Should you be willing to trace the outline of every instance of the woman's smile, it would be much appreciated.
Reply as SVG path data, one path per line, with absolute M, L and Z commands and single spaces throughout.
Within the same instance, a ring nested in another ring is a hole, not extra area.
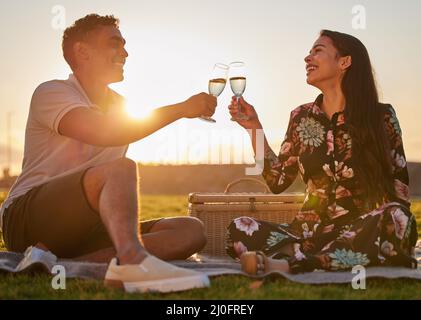
M 318 68 L 319 67 L 313 64 L 307 64 L 306 66 L 307 76 Z

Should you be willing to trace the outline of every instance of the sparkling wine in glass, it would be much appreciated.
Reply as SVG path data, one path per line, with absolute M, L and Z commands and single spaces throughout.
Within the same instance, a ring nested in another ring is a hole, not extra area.
M 217 97 L 221 94 L 225 87 L 226 83 L 226 79 L 221 78 L 217 78 L 215 79 L 211 79 L 209 82 L 209 93 L 214 96 Z
M 229 64 L 230 74 L 230 83 L 231 89 L 235 96 L 236 96 L 237 102 L 245 91 L 246 85 L 245 62 L 233 62 Z M 236 116 L 231 118 L 232 121 L 243 120 L 247 120 L 250 118 L 241 111 L 241 107 L 239 104 L 239 111 Z
M 226 65 L 221 63 L 217 63 L 214 67 L 212 73 L 211 79 L 209 80 L 208 87 L 209 94 L 214 95 L 212 96 L 218 97 L 223 91 L 225 87 L 227 80 L 229 67 Z M 216 122 L 213 118 L 205 116 L 201 116 L 200 119 L 211 122 Z

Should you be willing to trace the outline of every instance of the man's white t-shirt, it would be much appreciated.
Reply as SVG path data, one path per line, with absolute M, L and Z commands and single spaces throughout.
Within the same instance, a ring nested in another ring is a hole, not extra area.
M 76 77 L 72 73 L 67 80 L 54 80 L 43 83 L 37 87 L 32 97 L 26 128 L 25 139 L 24 155 L 21 173 L 12 187 L 7 198 L 0 209 L 0 228 L 2 228 L 2 218 L 4 210 L 12 203 L 14 199 L 24 194 L 34 187 L 45 183 L 55 178 L 74 173 L 87 168 L 109 162 L 125 156 L 128 146 L 108 147 L 102 147 L 86 144 L 74 139 L 59 134 L 58 129 L 60 121 L 67 112 L 77 107 L 91 108 L 99 112 L 103 112 L 99 107 L 91 102 Z M 124 98 L 111 89 L 112 104 L 106 113 L 118 113 L 125 112 L 124 103 Z

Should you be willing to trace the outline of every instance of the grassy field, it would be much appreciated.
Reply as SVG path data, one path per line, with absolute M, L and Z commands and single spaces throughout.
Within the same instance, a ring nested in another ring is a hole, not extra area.
M 370 279 L 366 282 L 367 290 L 355 290 L 349 285 L 306 285 L 293 283 L 279 278 L 266 279 L 263 283 L 254 281 L 246 277 L 238 276 L 231 276 L 212 278 L 210 288 L 193 290 L 182 293 L 166 294 L 127 294 L 120 291 L 104 288 L 101 281 L 73 280 L 68 280 L 66 284 L 66 290 L 54 290 L 51 286 L 52 277 L 47 275 L 37 276 L 22 275 L 16 276 L 0 275 L 0 299 L 239 299 L 243 300 L 250 299 L 343 299 L 347 300 L 354 299 L 421 299 L 421 282 L 410 280 L 392 280 Z M 148 219 L 165 216 L 187 215 L 187 196 L 143 196 L 142 201 L 142 219 Z M 417 215 L 418 229 L 421 235 L 421 201 L 413 202 L 413 212 Z M 4 246 L 1 241 L 0 246 L 4 251 Z

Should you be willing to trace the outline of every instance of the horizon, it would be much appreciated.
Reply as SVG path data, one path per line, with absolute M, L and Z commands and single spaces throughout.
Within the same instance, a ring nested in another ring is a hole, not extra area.
M 157 167 L 161 166 L 164 167 L 188 167 L 209 166 L 241 166 L 246 167 L 250 166 L 250 167 L 254 164 L 250 163 L 224 163 L 220 164 L 212 163 L 203 164 L 199 163 L 194 164 L 190 163 L 184 163 L 180 164 L 172 163 L 162 163 L 152 162 L 148 163 L 148 162 L 135 161 L 138 166 L 149 167 Z M 410 161 L 406 162 L 411 166 L 419 166 L 421 169 L 421 162 L 417 162 Z M 9 176 L 9 178 L 16 178 L 20 174 L 19 172 Z M 5 178 L 4 176 L 0 176 L 0 181 L 1 181 Z M 299 179 L 299 176 L 297 176 L 297 179 Z

